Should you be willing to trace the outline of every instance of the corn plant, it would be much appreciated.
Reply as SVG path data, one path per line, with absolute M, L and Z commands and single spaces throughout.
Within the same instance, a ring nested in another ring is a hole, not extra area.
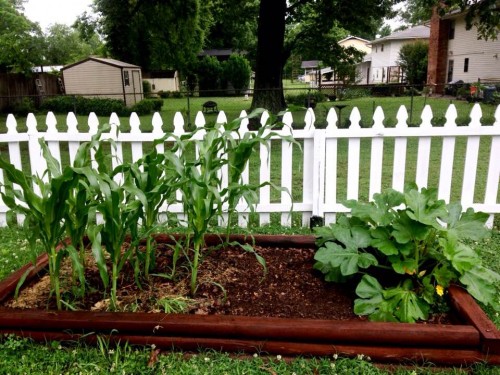
M 241 138 L 238 131 L 242 119 L 237 119 L 224 126 L 220 124 L 213 124 L 204 128 L 205 133 L 202 139 L 196 139 L 196 133 L 199 129 L 194 132 L 191 138 L 181 140 L 184 144 L 179 147 L 180 151 L 179 162 L 174 164 L 178 179 L 184 181 L 180 186 L 184 211 L 187 216 L 187 224 L 189 232 L 186 239 L 185 249 L 190 249 L 192 240 L 192 257 L 187 257 L 191 273 L 190 287 L 191 295 L 195 294 L 197 287 L 197 277 L 200 260 L 200 252 L 204 244 L 204 236 L 207 232 L 211 221 L 220 217 L 227 212 L 230 219 L 231 215 L 236 209 L 236 205 L 240 198 L 244 198 L 251 209 L 257 201 L 256 191 L 265 184 L 255 185 L 243 184 L 241 176 L 253 151 L 262 143 L 267 145 L 266 141 L 276 134 L 270 131 L 274 125 L 269 124 L 262 127 L 256 132 L 247 133 Z M 194 143 L 198 151 L 198 157 L 194 160 L 189 159 L 186 150 L 190 149 L 185 144 Z M 222 168 L 228 164 L 230 174 L 228 187 L 222 187 Z M 258 261 L 265 267 L 265 260 L 254 252 Z M 252 247 L 242 246 L 246 251 L 253 251 Z M 255 112 L 250 116 L 255 116 L 259 112 Z M 229 219 L 226 225 L 230 225 Z
M 144 276 L 149 279 L 150 271 L 155 268 L 155 250 L 153 246 L 153 239 L 152 234 L 157 228 L 159 216 L 159 211 L 168 198 L 174 197 L 175 192 L 182 182 L 175 174 L 169 172 L 170 166 L 170 162 L 176 158 L 175 154 L 172 150 L 168 150 L 164 153 L 158 153 L 155 146 L 151 151 L 134 163 L 122 165 L 117 171 L 124 172 L 126 183 L 130 186 L 134 186 L 145 195 L 147 206 L 141 206 L 139 212 L 142 228 L 141 237 L 146 239 L 146 250 L 144 256 Z M 155 142 L 153 146 L 160 142 L 164 142 L 165 137 Z
M 6 191 L 0 193 L 6 205 L 15 212 L 25 215 L 24 225 L 28 227 L 29 241 L 33 248 L 38 238 L 48 256 L 50 283 L 51 287 L 55 294 L 57 309 L 61 310 L 60 272 L 61 262 L 66 252 L 55 250 L 60 242 L 64 233 L 64 226 L 63 222 L 66 212 L 66 202 L 76 182 L 74 171 L 70 167 L 66 167 L 61 173 L 60 164 L 47 152 L 44 142 L 40 141 L 48 165 L 47 176 L 47 182 L 38 176 L 29 176 L 17 169 L 11 164 L 0 158 L 0 166 L 4 171 L 11 184 L 4 185 Z M 34 186 L 38 187 L 40 194 L 36 192 Z M 74 257 L 74 252 L 69 254 Z M 16 184 L 19 188 L 14 187 Z
M 92 244 L 92 251 L 102 280 L 105 287 L 109 286 L 109 279 L 106 262 L 102 246 L 108 254 L 111 264 L 111 287 L 110 306 L 111 310 L 117 310 L 117 282 L 120 271 L 132 254 L 133 246 L 122 251 L 122 246 L 128 233 L 137 234 L 137 226 L 141 207 L 148 209 L 147 199 L 143 192 L 128 182 L 122 185 L 117 184 L 113 179 L 114 174 L 119 173 L 121 168 L 110 171 L 107 166 L 106 154 L 103 149 L 104 140 L 97 144 L 95 151 L 95 158 L 98 165 L 98 170 L 85 170 L 88 184 L 92 189 L 95 196 L 91 211 L 91 215 L 93 223 L 89 225 L 88 234 Z M 102 223 L 94 222 L 98 212 L 102 217 Z M 133 237 L 132 243 L 137 240 Z

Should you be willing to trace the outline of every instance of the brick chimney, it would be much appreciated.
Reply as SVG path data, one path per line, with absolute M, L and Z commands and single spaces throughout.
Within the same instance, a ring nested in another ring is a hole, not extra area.
M 427 85 L 431 88 L 433 93 L 443 94 L 447 78 L 447 67 L 448 41 L 450 26 L 450 20 L 441 20 L 437 7 L 434 7 L 430 23 L 429 51 L 428 56 Z

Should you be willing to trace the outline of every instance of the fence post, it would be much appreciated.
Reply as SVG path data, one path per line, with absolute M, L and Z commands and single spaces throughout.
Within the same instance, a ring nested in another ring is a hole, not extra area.
M 485 204 L 489 204 L 493 205 L 496 203 L 496 199 L 498 192 L 500 180 L 500 159 L 498 155 L 494 150 L 500 150 L 500 135 L 492 136 L 490 152 L 490 156 L 488 173 L 487 178 L 485 196 Z M 500 105 L 498 105 L 495 114 L 495 122 L 492 126 L 500 130 Z M 493 228 L 494 215 L 490 215 L 488 220 L 486 224 L 488 228 Z
M 337 170 L 338 148 L 338 138 L 336 138 L 335 134 L 338 130 L 337 124 L 338 118 L 335 110 L 332 106 L 327 116 L 327 126 L 325 132 L 325 164 L 324 171 L 325 175 L 324 180 L 324 203 L 327 207 L 331 207 L 337 203 Z M 324 214 L 324 223 L 328 225 L 336 221 L 336 214 L 329 212 Z
M 313 189 L 315 167 L 314 162 L 314 151 L 315 143 L 314 145 L 315 119 L 313 108 L 308 108 L 305 117 L 305 126 L 304 130 L 305 134 L 303 148 L 303 203 L 313 202 L 315 190 Z M 309 226 L 312 213 L 306 212 L 302 212 L 302 226 Z

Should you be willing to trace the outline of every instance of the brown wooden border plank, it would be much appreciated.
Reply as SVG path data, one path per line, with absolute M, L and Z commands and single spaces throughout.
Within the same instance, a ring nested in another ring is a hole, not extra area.
M 112 343 L 124 343 L 148 346 L 155 345 L 158 349 L 171 350 L 178 349 L 197 352 L 201 348 L 206 348 L 224 352 L 257 353 L 261 355 L 275 354 L 298 356 L 296 355 L 330 356 L 336 354 L 343 356 L 352 357 L 362 354 L 371 358 L 373 362 L 420 363 L 430 363 L 457 366 L 467 366 L 479 362 L 483 362 L 493 365 L 500 365 L 500 355 L 487 355 L 478 350 L 415 348 L 411 347 L 407 348 L 387 346 L 366 346 L 299 343 L 280 341 L 266 341 L 234 339 L 167 337 L 155 337 L 114 334 L 109 337 Z M 53 341 L 75 341 L 82 340 L 89 343 L 96 343 L 97 335 L 88 335 L 84 336 L 62 332 L 42 332 L 36 331 L 2 330 L 3 333 L 21 335 L 40 342 Z
M 27 311 L 0 311 L 0 327 L 11 329 L 44 330 L 71 330 L 75 332 L 108 332 L 115 330 L 122 334 L 138 334 L 156 336 L 182 336 L 265 339 L 278 340 L 283 339 L 298 342 L 322 342 L 387 344 L 405 346 L 449 347 L 479 347 L 480 343 L 479 333 L 474 327 L 463 325 L 448 325 L 389 323 L 378 323 L 363 321 L 339 321 L 304 319 L 292 319 L 214 315 L 207 316 L 139 313 Z
M 461 317 L 468 323 L 475 327 L 480 332 L 482 344 L 482 349 L 484 353 L 500 354 L 500 332 L 473 298 L 464 288 L 456 285 L 453 285 L 449 287 L 450 300 L 454 308 Z

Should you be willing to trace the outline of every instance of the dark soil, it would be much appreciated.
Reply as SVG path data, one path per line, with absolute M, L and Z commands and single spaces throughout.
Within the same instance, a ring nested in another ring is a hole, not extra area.
M 267 248 L 255 246 L 254 250 L 266 260 L 267 274 L 253 255 L 240 248 L 228 248 L 211 252 L 205 256 L 199 268 L 199 285 L 195 298 L 189 297 L 189 275 L 179 259 L 177 278 L 172 281 L 163 276 L 153 276 L 151 285 L 142 280 L 142 289 L 137 287 L 134 277 L 133 266 L 127 263 L 122 271 L 118 286 L 118 297 L 120 310 L 125 311 L 163 312 L 175 302 L 183 303 L 185 308 L 183 312 L 194 314 L 210 314 L 343 320 L 362 319 L 353 313 L 354 285 L 327 283 L 320 272 L 313 269 L 314 259 L 314 249 Z M 73 286 L 62 284 L 65 289 L 64 300 L 74 308 L 80 310 L 109 311 L 109 296 L 103 296 L 104 288 L 96 267 L 90 265 L 86 274 L 87 290 L 84 298 L 77 298 L 71 291 Z M 12 308 L 28 309 L 55 309 L 55 301 L 49 294 L 49 283 L 48 276 L 44 276 L 40 281 L 33 282 L 22 292 L 17 300 L 7 301 L 5 305 Z M 165 245 L 159 243 L 156 274 L 169 272 L 172 260 L 172 251 Z M 435 322 L 447 323 L 446 318 L 440 316 L 432 318 Z M 67 265 L 64 273 L 71 275 L 70 269 Z

